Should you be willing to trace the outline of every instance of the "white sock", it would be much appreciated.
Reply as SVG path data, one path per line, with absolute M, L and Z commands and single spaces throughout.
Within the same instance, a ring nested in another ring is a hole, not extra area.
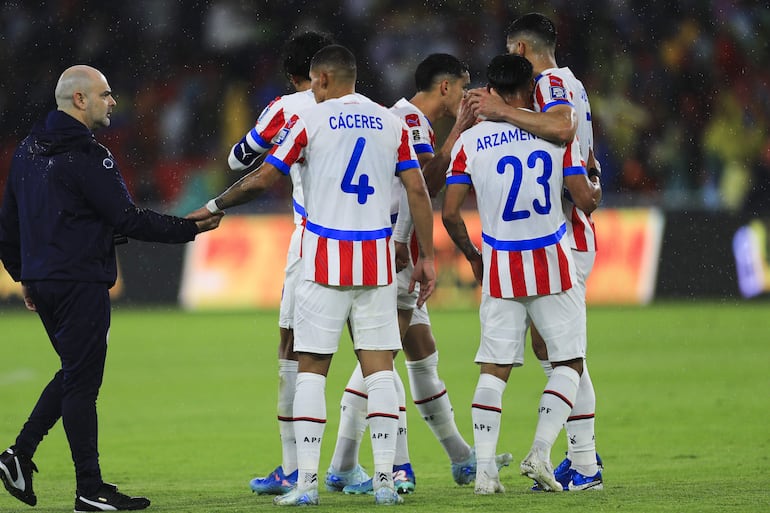
M 282 467 L 285 474 L 288 475 L 297 469 L 296 443 L 294 434 L 293 415 L 293 403 L 295 394 L 297 374 L 298 362 L 294 360 L 279 359 L 279 374 L 278 397 L 277 411 L 279 430 L 282 449 Z
M 340 405 L 340 420 L 334 453 L 331 461 L 331 465 L 335 471 L 340 473 L 352 470 L 358 465 L 360 444 L 367 426 L 366 418 L 367 412 L 367 400 L 366 385 L 359 365 L 357 364 L 345 388 Z
M 475 391 L 472 404 L 472 419 L 474 430 L 474 437 L 477 465 L 477 471 L 485 471 L 491 476 L 498 476 L 498 471 L 495 462 L 496 449 L 499 437 L 502 406 L 502 396 L 506 386 L 506 382 L 490 374 L 481 373 Z
M 403 383 L 398 372 L 394 366 L 394 383 L 398 400 L 398 405 L 399 409 L 398 416 L 398 429 L 396 445 L 396 450 L 394 460 L 394 465 L 402 465 L 410 461 L 408 445 L 407 426 L 407 418 L 405 405 L 406 401 L 405 391 Z
M 298 477 L 298 488 L 302 490 L 318 487 L 318 469 L 319 465 L 322 439 L 326 422 L 325 389 L 326 379 L 323 375 L 301 371 L 297 376 L 296 392 L 294 403 L 294 424 L 297 447 Z
M 410 384 L 411 393 L 416 406 L 421 415 L 446 452 L 452 462 L 457 463 L 465 461 L 470 457 L 471 448 L 462 437 L 456 425 L 452 405 L 445 387 L 438 374 L 438 351 L 419 361 L 405 361 Z
M 553 371 L 553 368 L 550 361 L 548 360 L 538 360 L 547 378 L 550 379 L 551 375 Z
M 398 426 L 398 403 L 394 380 L 393 371 L 379 371 L 365 377 L 369 399 L 368 404 L 368 419 L 373 453 L 374 467 L 373 483 L 375 490 L 383 486 L 393 487 L 392 470 L 396 449 Z
M 580 377 L 576 370 L 566 366 L 562 365 L 555 367 L 541 397 L 539 408 L 539 415 L 533 447 L 541 450 L 544 457 L 550 458 L 550 451 L 570 412 L 574 405 Z
M 568 442 L 568 456 L 572 463 L 571 467 L 586 476 L 593 476 L 599 471 L 596 459 L 595 430 L 594 432 L 595 421 L 594 416 L 596 401 L 593 385 L 585 362 L 574 406 L 565 425 Z

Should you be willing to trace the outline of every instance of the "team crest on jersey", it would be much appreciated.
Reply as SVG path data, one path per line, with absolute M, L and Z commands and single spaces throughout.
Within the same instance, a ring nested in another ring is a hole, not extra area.
M 417 114 L 409 114 L 405 116 L 405 121 L 407 125 L 407 126 L 412 127 L 420 126 L 420 122 L 419 115 Z

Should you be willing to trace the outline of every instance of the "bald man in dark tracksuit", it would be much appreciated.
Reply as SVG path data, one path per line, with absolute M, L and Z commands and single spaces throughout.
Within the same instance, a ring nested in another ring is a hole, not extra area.
M 36 310 L 61 361 L 61 367 L 44 390 L 13 445 L 0 455 L 0 478 L 11 495 L 32 506 L 38 502 L 32 488 L 32 471 L 38 471 L 31 459 L 41 441 L 61 416 L 76 470 L 76 492 L 75 511 L 132 510 L 145 509 L 151 502 L 143 497 L 129 497 L 102 480 L 98 458 L 96 401 L 104 371 L 111 310 L 109 291 L 117 277 L 114 241 L 121 235 L 145 241 L 182 243 L 193 240 L 197 233 L 217 227 L 220 217 L 209 223 L 160 214 L 134 205 L 111 152 L 95 140 L 92 130 L 107 125 L 115 103 L 106 80 L 99 71 L 87 66 L 74 66 L 64 71 L 56 87 L 57 110 L 51 111 L 45 121 L 36 125 L 14 154 L 0 212 L 0 257 L 13 280 L 22 282 L 27 309 Z

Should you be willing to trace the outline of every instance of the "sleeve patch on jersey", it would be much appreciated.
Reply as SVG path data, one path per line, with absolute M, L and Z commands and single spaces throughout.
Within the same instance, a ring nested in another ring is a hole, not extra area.
M 405 121 L 407 125 L 407 126 L 412 127 L 420 126 L 419 114 L 409 114 L 405 116 Z
M 288 123 L 277 135 L 274 141 L 276 145 L 281 145 L 286 139 L 290 131 L 290 126 L 289 128 Z
M 418 141 L 422 140 L 422 138 L 421 131 L 417 129 L 411 131 L 412 139 L 412 141 Z
M 564 87 L 560 86 L 551 85 L 550 90 L 550 95 L 552 99 L 567 99 L 567 93 Z

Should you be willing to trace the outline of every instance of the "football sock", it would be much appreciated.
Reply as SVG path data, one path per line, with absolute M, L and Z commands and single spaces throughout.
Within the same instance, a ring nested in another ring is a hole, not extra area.
M 551 376 L 547 383 L 540 400 L 538 421 L 533 444 L 533 449 L 540 449 L 546 457 L 550 457 L 550 451 L 569 414 L 573 409 L 580 379 L 578 372 L 567 366 L 562 365 L 554 368 Z
M 475 391 L 472 404 L 472 417 L 477 466 L 477 471 L 485 471 L 491 476 L 497 476 L 498 472 L 495 462 L 495 454 L 499 436 L 502 407 L 502 396 L 506 386 L 506 382 L 490 374 L 481 373 Z
M 367 409 L 374 465 L 373 483 L 375 490 L 383 486 L 393 487 L 392 469 L 395 456 L 398 426 L 398 403 L 394 380 L 393 371 L 379 371 L 365 377 L 369 399 Z
M 359 450 L 362 439 L 367 426 L 366 418 L 367 412 L 367 400 L 366 385 L 359 364 L 357 364 L 345 388 L 340 404 L 340 420 L 335 448 L 331 463 L 332 468 L 337 472 L 345 472 L 351 470 L 359 464 Z
M 407 369 L 412 397 L 418 410 L 435 436 L 439 441 L 453 463 L 459 463 L 467 460 L 471 453 L 471 448 L 462 437 L 456 425 L 452 405 L 445 387 L 438 374 L 438 351 L 421 360 L 405 362 Z
M 550 378 L 553 371 L 553 367 L 551 366 L 551 362 L 548 360 L 538 360 L 547 378 Z
M 398 414 L 398 431 L 396 441 L 396 449 L 394 461 L 394 465 L 401 465 L 410 462 L 408 445 L 407 426 L 407 418 L 405 405 L 406 401 L 404 386 L 399 374 L 394 367 L 394 383 L 398 400 L 399 411 Z
M 296 446 L 294 433 L 293 416 L 293 403 L 295 394 L 297 374 L 298 362 L 294 360 L 279 359 L 279 375 L 277 411 L 279 430 L 282 449 L 282 467 L 285 474 L 291 474 L 297 467 Z
M 595 431 L 594 432 L 595 420 L 594 416 L 596 399 L 591 378 L 585 360 L 584 367 L 581 377 L 574 406 L 565 425 L 568 442 L 568 456 L 572 463 L 571 467 L 586 476 L 594 476 L 598 471 L 596 456 Z
M 294 424 L 297 449 L 298 475 L 297 485 L 300 490 L 318 487 L 318 469 L 320 458 L 321 443 L 326 422 L 325 389 L 326 379 L 323 375 L 301 371 L 297 376 L 296 392 L 294 403 Z

